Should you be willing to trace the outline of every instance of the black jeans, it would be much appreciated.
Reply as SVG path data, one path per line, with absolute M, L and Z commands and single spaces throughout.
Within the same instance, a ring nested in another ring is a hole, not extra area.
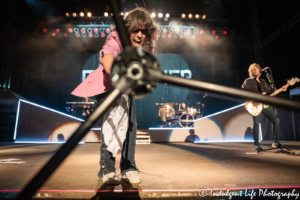
M 268 108 L 264 109 L 263 110 L 261 114 L 256 117 L 253 116 L 253 135 L 254 143 L 255 145 L 259 144 L 259 136 L 258 138 L 259 130 L 259 124 L 261 121 L 261 117 L 263 113 L 268 119 L 270 119 L 273 125 L 273 136 L 274 142 L 278 142 L 279 136 L 279 130 L 280 123 L 279 119 L 275 114 L 275 113 L 274 109 L 270 106 Z
M 136 114 L 134 100 L 131 98 L 129 98 L 130 103 L 129 112 L 129 124 L 128 129 L 126 134 L 126 138 L 123 144 L 123 148 L 122 153 L 120 164 L 121 174 L 123 175 L 128 171 L 138 171 L 138 170 L 135 163 L 135 157 L 136 135 L 137 130 L 136 119 Z M 101 131 L 102 143 L 100 149 L 100 170 L 98 174 L 98 177 L 102 177 L 107 174 L 113 172 L 115 172 L 115 158 L 113 157 L 111 152 L 110 152 L 106 149 L 107 147 L 104 141 L 103 135 L 102 131 Z M 104 100 L 109 93 L 110 92 L 106 92 L 106 93 L 96 96 L 95 97 L 100 103 Z M 112 108 L 109 109 L 109 110 L 104 116 L 102 120 L 101 126 L 101 130 L 106 119 L 107 119 Z

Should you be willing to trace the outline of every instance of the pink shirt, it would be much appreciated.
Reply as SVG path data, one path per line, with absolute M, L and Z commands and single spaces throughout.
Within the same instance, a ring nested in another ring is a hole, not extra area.
M 110 79 L 110 75 L 106 73 L 105 69 L 101 63 L 102 56 L 108 53 L 112 55 L 115 59 L 123 50 L 117 31 L 113 31 L 107 38 L 105 44 L 100 52 L 99 58 L 100 62 L 99 67 L 91 73 L 89 75 L 86 79 L 73 90 L 71 94 L 76 96 L 83 97 L 89 97 L 97 95 L 103 93 L 112 89 L 113 87 Z M 153 54 L 154 48 L 150 47 L 149 51 L 150 49 L 151 54 Z

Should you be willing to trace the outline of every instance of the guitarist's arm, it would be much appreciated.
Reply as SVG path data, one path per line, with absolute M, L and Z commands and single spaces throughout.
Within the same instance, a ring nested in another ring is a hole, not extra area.
M 250 79 L 246 79 L 241 87 L 241 89 L 249 91 L 252 91 L 249 81 L 248 80 Z

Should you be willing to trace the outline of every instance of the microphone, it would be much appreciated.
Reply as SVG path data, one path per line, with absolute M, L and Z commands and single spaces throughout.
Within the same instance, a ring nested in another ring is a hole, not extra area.
M 268 69 L 269 69 L 269 67 L 266 67 L 260 71 L 264 71 Z
M 202 97 L 204 98 L 208 95 L 206 94 Z

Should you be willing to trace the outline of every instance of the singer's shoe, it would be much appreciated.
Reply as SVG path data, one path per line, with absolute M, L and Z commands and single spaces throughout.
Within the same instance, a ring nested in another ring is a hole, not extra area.
M 141 178 L 138 176 L 138 172 L 136 171 L 129 171 L 125 173 L 126 174 L 122 176 L 123 179 L 127 179 L 130 183 L 139 183 L 141 182 Z
M 259 152 L 264 150 L 262 149 L 260 144 L 256 145 L 255 144 L 253 150 L 255 150 Z
M 282 145 L 280 143 L 274 142 L 271 147 L 274 148 L 282 148 Z
M 114 184 L 118 184 L 120 183 L 119 179 L 116 175 L 115 172 L 110 172 L 112 173 L 109 173 L 101 177 L 101 178 L 103 182 L 104 183 L 111 184 L 116 185 Z

